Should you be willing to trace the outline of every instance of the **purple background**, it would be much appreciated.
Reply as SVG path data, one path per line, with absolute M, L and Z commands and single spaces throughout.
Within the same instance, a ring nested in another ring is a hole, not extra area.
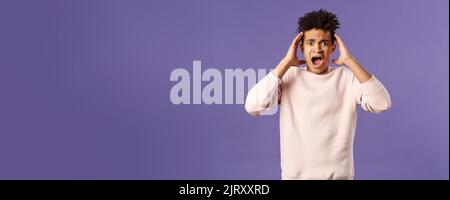
M 222 1 L 196 0 L 185 1 L 75 0 L 31 1 L 1 0 L 0 8 L 0 179 L 280 179 L 278 115 L 254 118 L 247 114 L 243 105 L 173 105 L 169 98 L 170 89 L 176 83 L 168 80 L 172 69 L 181 67 L 192 71 L 192 60 L 202 60 L 202 70 L 209 68 L 233 68 L 273 68 L 283 56 L 295 34 L 297 18 L 314 9 L 325 8 L 336 13 L 341 23 L 339 33 L 350 50 L 389 90 L 393 102 L 391 110 L 380 115 L 366 113 L 360 109 L 354 150 L 356 179 L 449 179 L 449 75 L 449 13 L 447 0 L 307 1 Z

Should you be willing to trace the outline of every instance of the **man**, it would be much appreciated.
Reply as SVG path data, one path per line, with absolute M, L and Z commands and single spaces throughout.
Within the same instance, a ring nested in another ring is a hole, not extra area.
M 273 106 L 280 105 L 280 130 L 282 179 L 341 179 L 352 180 L 354 176 L 353 143 L 356 128 L 357 110 L 358 103 L 366 111 L 377 113 L 388 110 L 391 106 L 390 96 L 380 81 L 366 70 L 351 54 L 340 37 L 335 32 L 340 25 L 335 14 L 322 9 L 318 11 L 313 11 L 300 18 L 298 22 L 298 29 L 299 33 L 290 46 L 286 55 L 279 63 L 274 70 L 255 85 L 249 92 L 245 104 L 246 111 L 254 116 L 259 116 Z M 330 58 L 336 47 L 335 41 L 339 50 L 339 59 L 331 61 L 339 67 L 329 67 Z M 297 56 L 297 49 L 299 45 L 305 60 L 299 60 Z M 306 67 L 298 67 L 306 62 Z

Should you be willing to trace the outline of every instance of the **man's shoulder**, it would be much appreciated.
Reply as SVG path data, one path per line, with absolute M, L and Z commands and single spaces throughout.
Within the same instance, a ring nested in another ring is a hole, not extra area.
M 344 66 L 338 66 L 333 69 L 337 72 L 339 72 L 337 73 L 342 75 L 340 76 L 351 78 L 353 76 L 353 72 L 348 68 Z
M 296 74 L 298 74 L 300 69 L 299 69 L 300 67 L 295 66 L 291 66 L 286 72 L 284 76 L 283 77 L 283 81 L 288 81 L 288 80 L 296 77 Z
M 351 71 L 346 67 L 344 66 L 336 66 L 334 70 L 339 71 L 343 73 L 347 73 Z
M 350 84 L 352 84 L 357 80 L 355 75 L 354 74 L 348 67 L 344 66 L 339 66 L 335 68 L 335 69 L 337 73 L 334 74 L 338 74 L 340 81 L 346 82 Z

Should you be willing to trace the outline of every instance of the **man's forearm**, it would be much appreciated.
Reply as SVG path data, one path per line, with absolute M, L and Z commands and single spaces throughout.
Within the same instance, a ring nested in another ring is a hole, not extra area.
M 279 78 L 282 79 L 282 78 L 287 71 L 292 65 L 285 59 L 282 59 L 277 66 L 272 72 L 273 73 Z
M 344 64 L 350 69 L 359 81 L 361 83 L 363 83 L 371 79 L 372 75 L 360 64 L 359 64 L 357 60 L 353 57 L 353 58 L 346 60 Z

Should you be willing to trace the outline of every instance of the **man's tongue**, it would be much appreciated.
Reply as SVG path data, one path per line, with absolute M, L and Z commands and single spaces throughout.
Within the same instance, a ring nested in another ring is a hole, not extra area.
M 315 58 L 314 60 L 313 58 L 313 62 L 315 65 L 319 65 L 321 63 L 322 59 L 320 58 Z

